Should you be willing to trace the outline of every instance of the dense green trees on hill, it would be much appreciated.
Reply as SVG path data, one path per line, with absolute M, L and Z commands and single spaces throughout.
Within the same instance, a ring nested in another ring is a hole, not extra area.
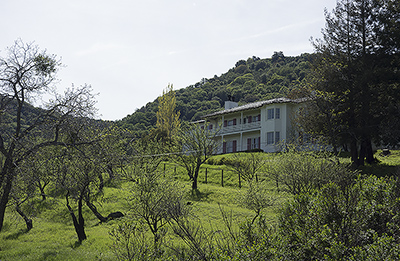
M 238 61 L 235 66 L 220 76 L 215 75 L 213 78 L 208 79 L 204 78 L 198 83 L 176 91 L 177 109 L 181 115 L 181 120 L 186 121 L 192 121 L 200 119 L 200 117 L 206 114 L 223 108 L 224 104 L 228 97 L 232 97 L 241 104 L 262 100 L 285 96 L 294 88 L 300 85 L 309 71 L 312 54 L 304 54 L 294 57 L 285 57 L 282 52 L 275 52 L 271 58 L 263 59 L 254 56 L 247 59 Z M 154 100 L 118 122 L 119 125 L 127 128 L 139 134 L 145 132 L 155 125 L 158 100 Z

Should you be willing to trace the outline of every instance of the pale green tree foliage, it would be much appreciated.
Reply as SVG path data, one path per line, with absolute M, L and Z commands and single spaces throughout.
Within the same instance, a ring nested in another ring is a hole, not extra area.
M 398 180 L 386 178 L 369 177 L 358 177 L 354 182 L 343 186 L 333 183 L 327 184 L 313 193 L 306 193 L 295 196 L 293 200 L 287 202 L 280 213 L 278 231 L 281 237 L 280 245 L 277 252 L 276 260 L 399 260 L 399 219 L 397 214 L 399 207 L 399 193 Z
M 128 260 L 153 260 L 152 256 L 152 248 L 148 247 L 151 245 L 150 239 L 146 235 L 147 230 L 137 222 L 132 221 L 120 224 L 112 229 L 109 234 L 113 241 L 111 248 L 117 260 L 125 261 Z
M 143 172 L 139 176 L 138 174 L 136 181 L 132 185 L 131 195 L 128 200 L 130 207 L 130 212 L 134 219 L 138 221 L 146 227 L 153 234 L 154 249 L 158 250 L 162 244 L 162 240 L 166 232 L 166 226 L 171 220 L 171 214 L 185 215 L 184 190 L 182 186 L 168 178 L 164 178 L 160 172 L 155 172 L 151 173 Z
M 251 180 L 247 183 L 248 187 L 244 191 L 240 193 L 239 197 L 239 201 L 242 206 L 255 212 L 255 215 L 251 223 L 252 224 L 254 223 L 255 219 L 261 215 L 262 210 L 273 205 L 274 201 L 270 194 L 271 194 L 265 181 L 259 182 L 254 181 L 256 180 Z
M 156 132 L 159 139 L 166 141 L 172 141 L 179 131 L 180 127 L 180 112 L 176 110 L 176 101 L 175 92 L 173 89 L 173 85 L 169 84 L 163 92 L 162 96 L 158 97 L 158 110 L 156 114 L 157 118 L 156 127 Z

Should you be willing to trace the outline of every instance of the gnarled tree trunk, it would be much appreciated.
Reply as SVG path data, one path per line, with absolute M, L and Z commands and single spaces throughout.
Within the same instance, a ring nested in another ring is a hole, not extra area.
M 74 226 L 76 232 L 78 237 L 78 241 L 81 242 L 86 239 L 87 239 L 87 237 L 84 230 L 84 219 L 82 213 L 82 204 L 83 200 L 82 197 L 82 193 L 80 196 L 78 200 L 78 218 L 76 218 L 76 217 L 73 210 L 69 204 L 69 191 L 66 196 L 67 207 L 72 218 Z
M 23 218 L 25 222 L 27 227 L 27 231 L 30 231 L 33 227 L 33 223 L 32 219 L 28 218 L 28 217 L 22 210 L 18 204 L 16 204 L 15 207 L 16 210 L 19 215 Z
M 4 218 L 6 209 L 9 199 L 9 197 L 12 185 L 12 177 L 9 173 L 8 176 L 6 172 L 5 173 L 6 177 L 4 181 L 5 184 L 0 188 L 4 191 L 2 191 L 0 201 L 0 233 L 2 229 L 4 222 Z
M 101 213 L 99 213 L 95 205 L 88 200 L 86 200 L 86 204 L 93 213 L 100 221 L 101 222 L 106 222 L 107 220 L 106 216 L 105 218 Z

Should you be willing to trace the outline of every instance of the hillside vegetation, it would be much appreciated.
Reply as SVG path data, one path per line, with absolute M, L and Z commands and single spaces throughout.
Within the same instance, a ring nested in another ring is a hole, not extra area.
M 246 60 L 240 60 L 227 72 L 219 76 L 216 75 L 212 78 L 208 79 L 204 78 L 198 83 L 176 91 L 177 108 L 183 121 L 194 121 L 207 114 L 222 109 L 225 101 L 232 98 L 240 104 L 287 96 L 292 89 L 298 87 L 302 82 L 310 70 L 310 62 L 314 54 L 304 54 L 294 57 L 285 57 L 282 52 L 275 52 L 271 58 L 261 59 L 255 56 L 251 57 Z M 119 125 L 139 133 L 145 132 L 155 125 L 158 102 L 156 99 L 119 121 Z

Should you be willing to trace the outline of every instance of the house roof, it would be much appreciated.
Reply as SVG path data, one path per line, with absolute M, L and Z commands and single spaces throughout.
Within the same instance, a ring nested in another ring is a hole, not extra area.
M 208 118 L 212 117 L 231 113 L 244 111 L 248 110 L 255 109 L 262 107 L 265 105 L 280 103 L 300 103 L 305 101 L 306 99 L 303 98 L 299 99 L 278 98 L 277 98 L 274 99 L 266 100 L 247 104 L 229 109 L 215 112 L 204 116 L 201 118 Z

